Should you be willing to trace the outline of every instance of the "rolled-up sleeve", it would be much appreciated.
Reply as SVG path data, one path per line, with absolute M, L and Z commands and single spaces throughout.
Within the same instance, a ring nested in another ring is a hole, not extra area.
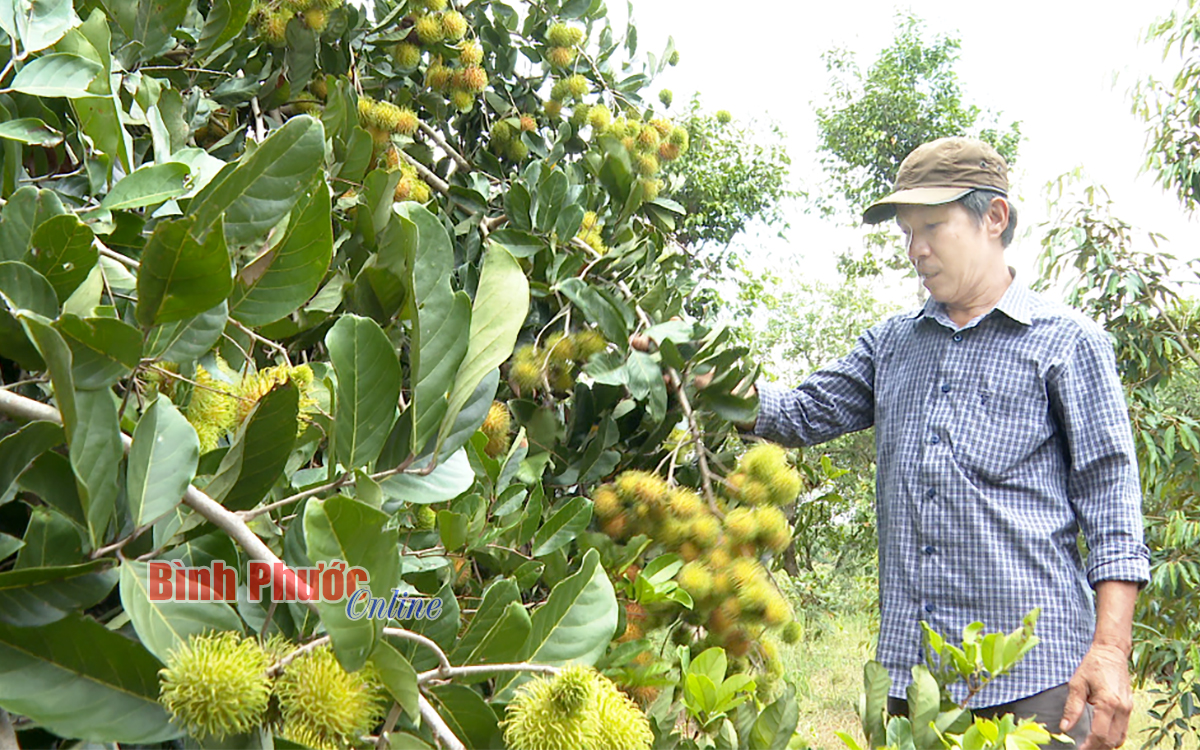
M 798 386 L 792 389 L 763 380 L 755 383 L 759 396 L 759 411 L 754 431 L 756 435 L 790 446 L 807 446 L 827 441 L 844 434 L 868 428 L 874 424 L 874 387 L 876 350 L 882 325 L 869 330 L 859 337 L 852 352 L 831 365 L 813 372 Z
M 1070 355 L 1051 370 L 1047 383 L 1064 432 L 1068 463 L 1067 492 L 1088 546 L 1086 573 L 1092 587 L 1105 580 L 1131 581 L 1144 585 L 1149 579 L 1149 552 L 1143 541 L 1143 525 L 1139 476 L 1127 405 L 1117 371 L 1111 342 L 1102 329 L 1083 329 Z

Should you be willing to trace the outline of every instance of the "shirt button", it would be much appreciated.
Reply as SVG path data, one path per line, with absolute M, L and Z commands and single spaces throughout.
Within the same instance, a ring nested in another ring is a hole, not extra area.
M 947 393 L 951 391 L 951 387 L 949 383 L 945 383 L 941 385 L 941 389 L 943 393 Z
M 929 488 L 926 493 L 928 498 L 931 499 L 935 498 L 937 493 L 935 488 Z
M 923 609 L 928 613 L 932 613 L 934 610 L 934 605 L 930 604 L 926 604 Z
M 955 334 L 953 337 L 953 341 L 957 343 L 958 342 L 962 342 L 963 338 L 962 334 Z
M 940 442 L 940 438 L 936 433 L 929 438 L 929 444 L 936 444 Z
M 923 550 L 925 554 L 930 555 L 932 555 L 935 551 L 933 546 L 925 546 Z

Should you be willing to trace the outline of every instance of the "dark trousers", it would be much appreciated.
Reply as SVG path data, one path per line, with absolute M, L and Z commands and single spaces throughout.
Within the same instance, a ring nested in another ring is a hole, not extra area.
M 1052 734 L 1060 734 L 1059 725 L 1062 718 L 1068 694 L 1068 686 L 1064 684 L 1029 697 L 1005 704 L 971 710 L 974 715 L 983 718 L 993 718 L 1010 713 L 1018 720 L 1027 718 L 1036 720 L 1044 724 Z M 1092 705 L 1085 705 L 1085 711 L 1071 730 L 1066 733 L 1077 742 L 1074 746 L 1054 740 L 1041 747 L 1047 750 L 1066 750 L 1073 747 L 1079 748 L 1090 731 L 1093 711 Z M 902 716 L 907 714 L 908 709 L 906 700 L 888 697 L 888 712 L 893 715 Z

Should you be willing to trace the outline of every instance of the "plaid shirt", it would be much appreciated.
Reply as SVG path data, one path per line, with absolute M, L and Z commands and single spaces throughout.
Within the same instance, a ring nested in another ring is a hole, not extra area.
M 1036 632 L 1042 640 L 1009 675 L 997 679 L 971 701 L 975 708 L 1009 703 L 1068 681 L 1089 647 L 1095 623 L 1091 587 L 1104 580 L 1148 581 L 1149 554 L 1143 542 L 1140 488 L 1129 420 L 1110 339 L 1101 327 L 1071 308 L 1048 301 L 1014 282 L 994 309 L 959 328 L 932 298 L 922 309 L 892 318 L 864 332 L 850 355 L 814 373 L 793 390 L 759 381 L 760 409 L 755 433 L 785 444 L 812 445 L 874 425 L 876 429 L 881 626 L 877 655 L 892 677 L 891 696 L 903 698 L 913 665 L 922 662 L 920 619 L 952 640 L 972 621 L 982 621 L 989 632 L 1014 630 L 1029 609 L 1042 608 Z M 1082 528 L 1089 552 L 1085 568 L 1076 544 Z M 961 683 L 951 690 L 958 701 L 965 695 Z

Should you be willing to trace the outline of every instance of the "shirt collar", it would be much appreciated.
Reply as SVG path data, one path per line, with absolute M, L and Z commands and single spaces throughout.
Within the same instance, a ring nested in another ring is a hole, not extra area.
M 1027 287 L 1016 280 L 1016 271 L 1011 265 L 1008 269 L 1013 279 L 1005 293 L 993 309 L 998 310 L 1017 322 L 1027 326 L 1032 325 L 1032 294 Z M 934 317 L 936 313 L 940 312 L 944 315 L 944 305 L 930 297 L 926 301 L 923 307 L 906 314 L 905 318 L 910 320 L 925 316 Z

